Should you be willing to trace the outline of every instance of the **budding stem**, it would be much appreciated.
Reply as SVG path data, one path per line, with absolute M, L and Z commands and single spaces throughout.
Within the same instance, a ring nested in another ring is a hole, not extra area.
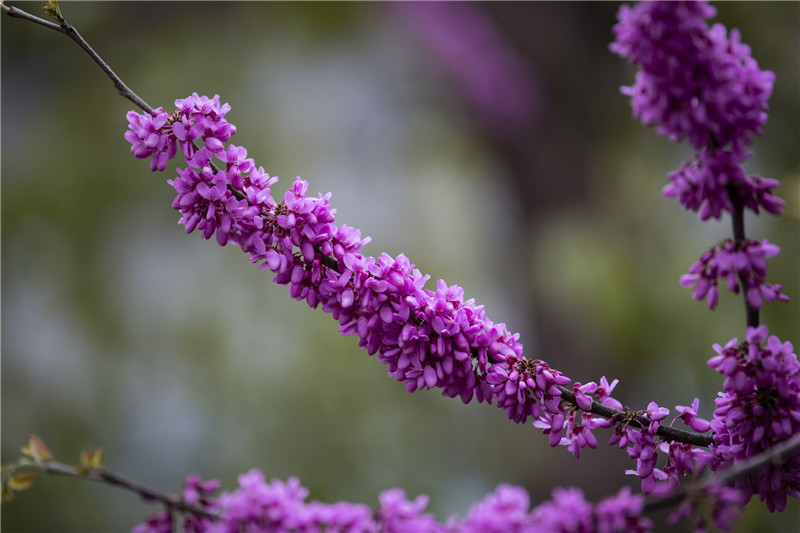
M 727 192 L 733 206 L 732 217 L 732 227 L 735 246 L 737 250 L 744 244 L 746 238 L 744 220 L 744 207 L 741 198 L 732 185 L 729 183 L 727 187 Z M 740 274 L 739 280 L 745 305 L 747 327 L 759 327 L 759 309 L 750 304 L 747 297 L 747 290 L 748 286 L 747 281 L 744 275 Z

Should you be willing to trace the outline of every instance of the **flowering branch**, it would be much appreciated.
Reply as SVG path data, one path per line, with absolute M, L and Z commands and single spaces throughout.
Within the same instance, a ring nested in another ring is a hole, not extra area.
M 707 219 L 731 212 L 734 237 L 712 247 L 681 280 L 682 285 L 695 287 L 693 297 L 717 304 L 717 278 L 726 278 L 730 291 L 744 293 L 748 326 L 744 340 L 715 346 L 709 365 L 724 376 L 724 386 L 711 422 L 698 417 L 699 402 L 675 407 L 689 431 L 662 424 L 670 411 L 652 402 L 642 411 L 627 410 L 611 394 L 618 381 L 575 382 L 543 361 L 525 358 L 518 336 L 485 316 L 483 307 L 464 299 L 464 290 L 439 279 L 435 289 L 424 288 L 428 279 L 404 255 L 371 257 L 359 251 L 369 241 L 355 228 L 336 224 L 329 195 L 308 196 L 308 182 L 298 178 L 280 200 L 272 196 L 271 187 L 277 180 L 248 158 L 246 148 L 228 143 L 237 129 L 224 118 L 231 106 L 198 94 L 175 101 L 175 110 L 153 109 L 127 88 L 61 15 L 56 1 L 44 9 L 58 21 L 58 26 L 2 5 L 5 12 L 59 31 L 77 42 L 110 77 L 121 94 L 146 112 L 128 112 L 129 130 L 124 134 L 135 157 L 150 160 L 151 171 L 164 171 L 180 148 L 185 165 L 169 183 L 178 193 L 173 202 L 187 233 L 198 230 L 206 240 L 214 236 L 219 245 L 236 244 L 261 271 L 271 270 L 275 284 L 287 285 L 291 296 L 332 315 L 343 335 L 357 337 L 359 346 L 388 367 L 388 374 L 404 384 L 409 392 L 439 387 L 445 396 L 496 404 L 517 424 L 530 420 L 548 436 L 551 446 L 564 445 L 578 458 L 582 449 L 597 447 L 594 428 L 614 428 L 609 444 L 626 449 L 646 494 L 680 493 L 679 517 L 695 511 L 689 495 L 706 490 L 714 499 L 717 525 L 729 525 L 733 506 L 758 494 L 771 510 L 783 510 L 788 496 L 798 497 L 800 481 L 796 438 L 800 430 L 800 365 L 790 343 L 783 343 L 759 324 L 758 311 L 764 301 L 786 300 L 779 285 L 766 284 L 766 258 L 778 254 L 778 246 L 745 238 L 743 209 L 780 214 L 784 201 L 771 194 L 778 181 L 745 174 L 741 166 L 750 138 L 761 131 L 774 74 L 760 71 L 735 32 L 728 38 L 723 27 L 708 28 L 705 21 L 714 11 L 704 2 L 665 4 L 655 2 L 621 7 L 612 50 L 642 66 L 635 85 L 622 90 L 631 96 L 635 115 L 675 141 L 688 138 L 698 151 L 695 157 L 669 176 L 664 192 Z M 219 505 L 229 510 L 252 496 L 249 488 L 291 494 L 291 505 L 299 505 L 307 492 L 295 482 L 266 484 L 261 473 L 250 473 L 240 478 L 241 494 L 221 495 Z M 632 519 L 628 531 L 647 530 L 641 518 L 641 499 L 622 492 L 610 504 L 614 520 Z M 93 479 L 135 490 L 137 484 L 99 469 L 89 469 Z M 680 491 L 680 481 L 707 468 L 720 474 Z M 212 488 L 193 478 L 187 489 L 200 501 Z M 588 509 L 591 523 L 601 523 L 602 503 Z M 225 518 L 241 529 L 249 521 L 233 513 Z M 75 475 L 68 465 L 56 464 L 51 474 Z M 550 511 L 564 513 L 561 500 L 565 493 L 557 493 Z M 174 509 L 179 497 L 152 496 Z M 675 70 L 673 65 L 700 60 L 696 68 Z M 387 497 L 407 508 L 404 494 Z M 664 466 L 656 469 L 659 451 L 667 457 Z M 347 510 L 364 521 L 363 508 Z M 425 507 L 414 503 L 417 519 Z M 386 520 L 380 513 L 368 520 Z

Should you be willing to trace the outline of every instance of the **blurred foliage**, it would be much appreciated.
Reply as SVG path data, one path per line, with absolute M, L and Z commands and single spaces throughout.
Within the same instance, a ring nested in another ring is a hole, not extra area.
M 608 50 L 616 3 L 497 3 L 480 5 L 540 78 L 544 113 L 525 135 L 503 141 L 486 133 L 410 28 L 384 3 L 68 2 L 61 11 L 131 87 L 154 107 L 197 91 L 230 103 L 237 143 L 270 172 L 283 177 L 275 192 L 298 174 L 309 180 L 313 191 L 332 192 L 339 220 L 374 238 L 366 253 L 405 253 L 425 272 L 463 286 L 494 319 L 521 333 L 527 350 L 580 381 L 619 377 L 618 398 L 630 406 L 687 404 L 698 395 L 702 414 L 709 417 L 720 378 L 705 365 L 713 343 L 744 335 L 741 299 L 724 296 L 713 314 L 677 284 L 679 277 L 703 250 L 730 232 L 727 222 L 706 224 L 659 194 L 667 173 L 689 154 L 634 122 L 618 86 L 632 82 L 634 72 Z M 156 176 L 132 156 L 123 137 L 129 105 L 79 49 L 56 32 L 2 16 L 2 454 L 13 458 L 30 433 L 40 434 L 58 456 L 75 455 L 88 444 L 103 445 L 108 466 L 164 490 L 177 490 L 190 471 L 232 487 L 237 474 L 258 466 L 270 477 L 298 476 L 315 499 L 375 502 L 379 491 L 394 486 L 431 496 L 431 510 L 441 518 L 462 512 L 502 481 L 524 485 L 538 502 L 556 485 L 576 485 L 594 499 L 635 481 L 621 474 L 630 463 L 614 448 L 585 454 L 579 464 L 565 449 L 551 450 L 536 429 L 510 424 L 496 408 L 443 398 L 432 390 L 409 395 L 348 338 L 341 338 L 329 317 L 293 301 L 235 250 L 224 250 L 176 227 L 168 179 L 174 168 Z M 799 346 L 798 219 L 800 122 L 798 72 L 800 3 L 720 3 L 717 21 L 739 28 L 760 64 L 778 76 L 765 135 L 756 141 L 749 171 L 780 179 L 788 216 L 748 220 L 748 234 L 780 244 L 784 252 L 770 263 L 771 276 L 793 298 L 789 304 L 768 306 L 762 315 L 772 332 Z M 126 531 L 155 509 L 123 492 L 75 480 L 44 478 L 2 510 L 3 531 Z M 798 501 L 775 517 L 754 502 L 739 525 L 741 531 L 785 531 L 800 521 Z M 42 3 L 12 3 L 35 13 Z

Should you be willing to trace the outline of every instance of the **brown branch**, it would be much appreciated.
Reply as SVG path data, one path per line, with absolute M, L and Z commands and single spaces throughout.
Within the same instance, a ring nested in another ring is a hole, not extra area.
M 668 441 L 675 441 L 693 445 L 707 447 L 713 443 L 713 439 L 711 435 L 704 434 L 692 431 L 660 425 L 656 433 L 657 435 Z M 628 414 L 624 411 L 621 411 L 593 400 L 592 407 L 587 411 L 608 419 L 617 418 L 620 422 Z M 561 392 L 562 399 L 567 401 L 572 404 L 577 406 L 577 402 L 575 396 L 572 391 L 563 386 L 557 385 L 557 387 Z M 652 422 L 646 417 L 637 413 L 635 418 L 643 427 L 647 427 Z
M 105 468 L 84 470 L 71 465 L 52 460 L 48 460 L 43 463 L 43 468 L 48 474 L 65 476 L 103 483 L 118 487 L 138 494 L 143 498 L 160 502 L 172 509 L 208 518 L 214 520 L 219 520 L 219 516 L 199 507 L 186 503 L 180 495 L 166 492 L 151 488 Z
M 108 65 L 83 38 L 75 28 L 60 16 L 59 25 L 45 20 L 30 14 L 17 8 L 2 4 L 2 9 L 7 15 L 32 22 L 66 35 L 80 46 L 111 80 L 121 96 L 127 99 L 147 113 L 153 113 L 153 108 L 127 86 Z

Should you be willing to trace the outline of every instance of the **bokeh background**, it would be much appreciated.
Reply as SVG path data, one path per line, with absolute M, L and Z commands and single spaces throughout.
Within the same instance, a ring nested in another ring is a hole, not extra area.
M 699 396 L 702 416 L 710 417 L 720 378 L 705 365 L 713 345 L 744 334 L 744 311 L 740 299 L 724 293 L 716 312 L 691 299 L 677 279 L 711 244 L 730 234 L 729 220 L 705 224 L 659 193 L 668 173 L 691 154 L 635 123 L 618 86 L 632 82 L 634 70 L 608 51 L 617 3 L 475 3 L 442 5 L 373 3 L 64 2 L 62 12 L 131 87 L 151 105 L 166 107 L 195 91 L 232 104 L 228 119 L 239 127 L 234 141 L 281 181 L 273 190 L 283 191 L 297 174 L 309 180 L 312 192 L 332 192 L 339 220 L 373 237 L 365 253 L 406 253 L 422 271 L 462 286 L 495 320 L 520 333 L 528 357 L 542 358 L 577 381 L 621 378 L 615 396 L 629 406 L 688 404 Z M 53 31 L 3 15 L 2 27 L 2 460 L 13 461 L 30 433 L 41 436 L 58 458 L 73 463 L 85 445 L 103 446 L 108 466 L 153 487 L 176 491 L 190 471 L 233 488 L 238 474 L 257 466 L 270 478 L 297 475 L 316 500 L 376 503 L 379 491 L 395 486 L 431 496 L 429 508 L 441 520 L 460 513 L 504 481 L 526 487 L 538 503 L 556 486 L 577 486 L 594 499 L 637 481 L 622 472 L 631 465 L 624 453 L 603 445 L 577 460 L 565 449 L 551 450 L 538 429 L 514 425 L 495 407 L 449 399 L 429 390 L 410 395 L 326 315 L 293 300 L 238 252 L 183 232 L 171 207 L 173 168 L 153 175 L 123 139 L 129 104 L 76 45 Z M 716 20 L 739 29 L 762 67 L 778 73 L 765 134 L 755 142 L 749 171 L 782 180 L 779 192 L 788 202 L 785 216 L 747 219 L 748 235 L 780 244 L 783 253 L 770 262 L 770 275 L 793 300 L 767 306 L 761 317 L 774 333 L 798 347 L 798 260 L 800 3 L 720 3 Z M 156 508 L 119 489 L 48 476 L 1 509 L 3 531 L 103 532 L 128 530 Z M 784 514 L 771 516 L 758 501 L 749 506 L 736 531 L 797 531 L 800 505 L 792 500 Z M 44 2 L 11 2 L 36 14 Z

